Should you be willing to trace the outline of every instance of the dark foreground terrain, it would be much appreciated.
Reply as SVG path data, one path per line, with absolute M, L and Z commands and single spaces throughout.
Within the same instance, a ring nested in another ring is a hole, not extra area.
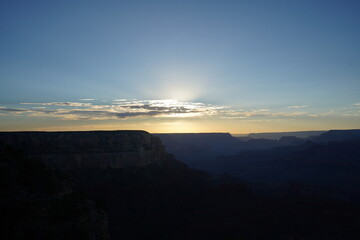
M 255 194 L 246 184 L 236 181 L 228 175 L 214 177 L 207 173 L 191 169 L 165 152 L 159 139 L 141 131 L 114 131 L 110 132 L 46 133 L 0 133 L 1 209 L 2 231 L 3 239 L 180 239 L 217 239 L 221 240 L 262 239 L 360 239 L 360 206 L 355 202 L 334 200 L 313 196 L 303 192 L 301 187 L 294 183 L 279 197 L 266 197 Z M 102 163 L 101 158 L 106 159 L 106 164 Z

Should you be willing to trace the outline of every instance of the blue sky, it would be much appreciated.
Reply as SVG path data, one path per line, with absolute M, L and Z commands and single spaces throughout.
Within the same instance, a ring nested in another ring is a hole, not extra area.
M 142 129 L 154 132 L 183 132 L 226 131 L 237 133 L 264 131 L 283 131 L 344 128 L 360 128 L 360 1 L 210 1 L 55 1 L 3 1 L 0 7 L 0 130 L 84 130 L 107 129 Z

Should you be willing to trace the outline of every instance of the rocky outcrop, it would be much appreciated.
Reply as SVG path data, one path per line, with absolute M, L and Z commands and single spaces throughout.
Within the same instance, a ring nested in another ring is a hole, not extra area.
M 73 240 L 77 239 L 108 240 L 109 238 L 107 216 L 104 209 L 75 188 L 70 176 L 53 169 L 49 169 L 39 161 L 27 158 L 24 154 L 7 146 L 0 145 L 0 181 L 1 185 L 0 204 L 0 219 L 1 223 L 0 239 L 16 239 L 24 240 L 28 239 L 51 240 Z
M 56 168 L 62 170 L 72 170 L 84 168 L 112 168 L 135 167 L 142 167 L 154 163 L 161 164 L 166 159 L 167 155 L 159 139 L 144 131 L 90 131 L 86 132 L 0 132 L 0 141 L 8 145 L 24 150 L 28 156 L 39 159 L 50 167 Z

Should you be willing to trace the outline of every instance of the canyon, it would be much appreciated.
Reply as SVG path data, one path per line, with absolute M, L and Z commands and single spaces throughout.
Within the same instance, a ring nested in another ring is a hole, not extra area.
M 167 156 L 161 141 L 157 138 L 144 131 L 90 131 L 86 132 L 0 132 L 0 142 L 6 143 L 7 145 L 21 149 L 31 158 L 39 159 L 49 167 L 61 170 L 73 170 L 85 168 L 99 168 L 104 169 L 109 168 L 142 167 L 155 163 L 161 165 Z

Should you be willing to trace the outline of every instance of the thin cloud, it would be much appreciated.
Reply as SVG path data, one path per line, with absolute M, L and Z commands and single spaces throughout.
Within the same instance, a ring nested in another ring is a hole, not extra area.
M 296 105 L 292 106 L 288 106 L 287 108 L 291 109 L 295 109 L 304 108 L 308 107 L 308 105 Z
M 234 110 L 226 111 L 223 112 L 223 116 L 220 118 L 226 119 L 230 119 L 234 120 L 236 119 L 240 120 L 251 119 L 289 119 L 303 117 L 313 117 L 312 115 L 306 112 L 272 112 L 268 110 L 264 111 L 264 109 L 254 109 L 256 110 L 251 110 L 247 111 L 243 110 L 239 111 Z
M 15 112 L 13 113 L 20 112 L 27 112 L 28 110 L 26 109 L 14 108 L 0 107 L 0 111 L 9 112 Z
M 21 103 L 19 104 L 26 105 L 35 105 L 52 106 L 60 106 L 77 107 L 88 107 L 92 106 L 92 103 L 88 103 L 74 102 L 49 102 L 47 103 Z
M 300 118 L 309 118 L 320 117 L 328 115 L 330 113 L 309 113 L 301 111 L 295 111 L 293 110 L 277 112 L 267 108 L 247 109 L 236 109 L 226 106 L 219 106 L 197 102 L 184 102 L 171 99 L 153 100 L 135 100 L 117 99 L 120 100 L 127 100 L 104 104 L 99 103 L 67 102 L 53 102 L 31 103 L 20 103 L 25 106 L 29 104 L 29 108 L 16 108 L 0 107 L 0 111 L 4 114 L 8 114 L 25 115 L 33 117 L 45 117 L 69 120 L 100 120 L 138 118 L 149 118 L 153 117 L 160 118 L 197 118 L 218 117 L 223 119 L 236 120 L 276 120 Z M 307 106 L 305 105 L 301 106 L 291 106 L 287 108 L 302 108 Z
M 117 119 L 122 119 L 140 117 L 180 118 L 189 117 L 189 118 L 213 115 L 217 114 L 222 107 L 215 106 L 194 102 L 184 102 L 168 99 L 163 100 L 128 100 L 125 102 L 119 102 L 112 104 L 98 104 L 75 102 L 53 102 L 31 103 L 20 103 L 23 105 L 31 105 L 31 109 L 18 109 L 2 108 L 4 112 L 24 113 L 36 117 L 52 117 L 64 119 L 79 120 L 94 120 Z M 48 108 L 43 109 L 44 105 Z
M 11 113 L 54 113 L 54 110 L 40 109 L 30 109 L 18 108 L 14 108 L 0 107 L 0 111 Z

